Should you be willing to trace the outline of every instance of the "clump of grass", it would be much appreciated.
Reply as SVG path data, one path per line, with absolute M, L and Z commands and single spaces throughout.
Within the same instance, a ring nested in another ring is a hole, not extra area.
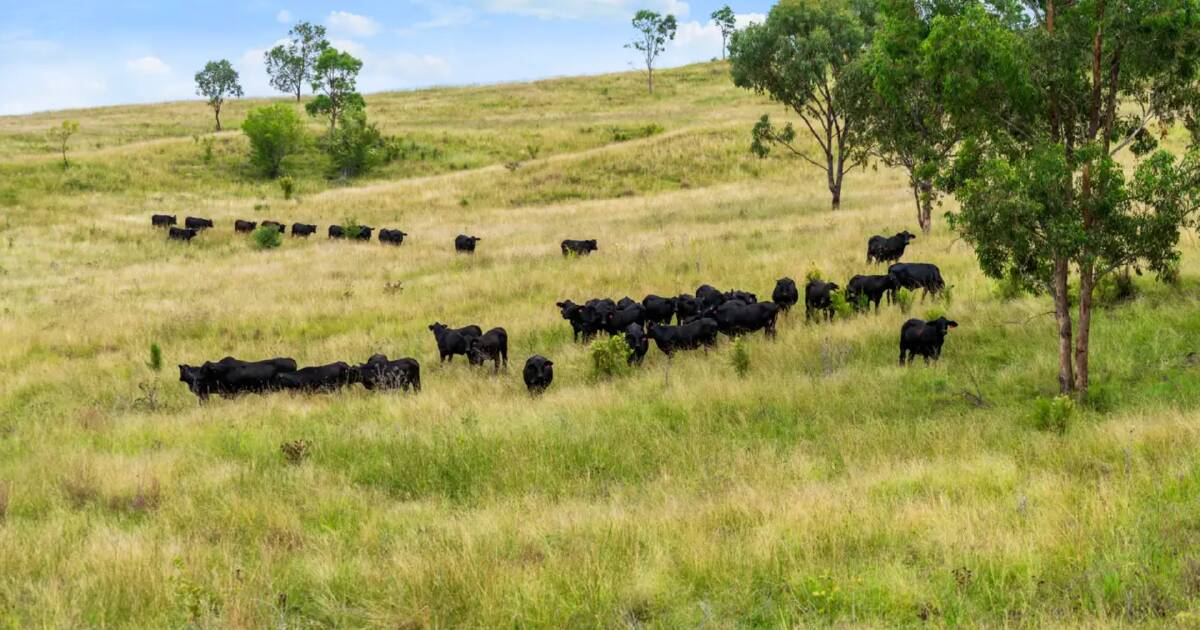
M 286 462 L 293 465 L 299 465 L 310 456 L 311 444 L 308 440 L 302 439 L 282 443 L 280 448 Z
M 1069 427 L 1075 410 L 1075 402 L 1068 396 L 1058 396 L 1053 398 L 1039 398 L 1035 402 L 1031 420 L 1035 429 L 1042 431 L 1051 431 L 1060 435 L 1065 434 Z
M 290 200 L 293 196 L 295 189 L 295 180 L 290 176 L 283 176 L 278 180 L 283 196 L 285 200 Z
M 5 482 L 0 482 L 0 523 L 2 523 L 6 520 L 8 512 L 10 500 L 10 494 L 9 485 Z
M 742 378 L 746 377 L 750 370 L 751 360 L 749 350 L 743 337 L 737 337 L 732 344 L 732 349 L 730 357 L 730 361 L 735 373 Z
M 201 158 L 204 163 L 211 163 L 214 157 L 214 149 L 215 139 L 211 136 L 207 136 L 199 139 L 199 141 L 202 147 L 202 153 Z
M 821 281 L 823 278 L 821 271 L 819 269 L 813 268 L 808 271 L 805 275 L 805 280 L 806 284 L 810 282 L 817 281 Z
M 593 341 L 589 348 L 589 354 L 591 359 L 593 375 L 597 377 L 611 377 L 623 374 L 628 370 L 628 360 L 633 352 L 632 348 L 627 344 L 623 335 L 615 335 L 606 339 Z
M 161 346 L 153 341 L 149 348 L 149 358 L 147 365 L 153 372 L 160 372 L 162 369 L 163 363 Z
M 259 226 L 252 234 L 252 240 L 258 248 L 264 250 L 278 248 L 283 242 L 281 231 L 271 226 Z
M 100 493 L 92 470 L 86 466 L 77 466 L 61 481 L 61 486 L 70 504 L 76 509 L 80 509 L 97 499 Z
M 938 297 L 943 304 L 949 305 L 953 302 L 954 292 L 954 285 L 945 285 L 939 292 Z
M 161 503 L 162 497 L 161 486 L 157 478 L 151 477 L 146 484 L 139 484 L 136 490 L 128 495 L 120 495 L 112 496 L 108 501 L 109 509 L 115 512 L 123 512 L 131 514 L 148 512 L 157 509 Z
M 611 137 L 614 142 L 623 142 L 635 139 L 647 138 L 662 133 L 666 129 L 657 123 L 650 123 L 645 125 L 629 127 L 613 126 L 608 129 Z
M 934 308 L 927 310 L 924 317 L 925 321 L 933 321 L 945 316 L 945 310 L 938 308 Z
M 911 290 L 904 288 L 899 288 L 895 294 L 895 300 L 902 313 L 906 314 L 910 313 L 915 298 L 914 294 Z
M 357 239 L 363 228 L 362 224 L 354 217 L 349 217 L 343 220 L 342 226 L 347 239 Z

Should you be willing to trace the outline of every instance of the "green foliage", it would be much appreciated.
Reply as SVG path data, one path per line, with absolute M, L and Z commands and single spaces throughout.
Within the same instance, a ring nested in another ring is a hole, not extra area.
M 252 234 L 252 240 L 257 248 L 265 250 L 279 247 L 282 243 L 282 235 L 279 229 L 272 226 L 259 226 Z
M 856 295 L 853 306 L 857 312 L 866 312 L 870 307 L 871 303 L 869 298 L 866 293 L 860 293 Z
M 242 125 L 243 132 L 249 137 L 251 149 L 250 162 L 262 173 L 273 178 L 280 174 L 283 160 L 300 149 L 304 141 L 304 133 L 303 122 L 292 107 L 285 103 L 276 103 L 251 110 Z
M 1056 433 L 1060 435 L 1065 434 L 1069 427 L 1075 410 L 1075 401 L 1068 396 L 1058 396 L 1053 398 L 1040 398 L 1035 401 L 1031 419 L 1032 425 L 1038 430 Z
M 632 24 L 637 33 L 635 40 L 624 47 L 637 50 L 642 56 L 647 73 L 648 85 L 648 91 L 653 94 L 653 76 L 654 66 L 657 59 L 665 49 L 667 42 L 674 40 L 677 28 L 677 21 L 674 15 L 663 16 L 656 12 L 648 10 L 639 10 L 632 19 Z
M 149 360 L 146 365 L 153 371 L 160 372 L 163 366 L 162 359 L 162 352 L 160 346 L 156 343 L 151 342 L 149 349 Z
M 421 143 L 413 139 L 391 136 L 383 138 L 383 162 L 390 163 L 399 160 L 416 160 L 421 161 L 438 159 L 443 156 L 443 151 L 436 146 Z
M 1135 299 L 1137 295 L 1137 288 L 1130 273 L 1126 271 L 1108 275 L 1102 278 L 1095 288 L 1095 299 L 1098 304 L 1105 305 L 1114 305 Z
M 837 290 L 830 293 L 830 298 L 831 308 L 835 317 L 839 319 L 847 319 L 853 316 L 855 310 L 853 306 L 847 299 L 844 290 Z
M 198 139 L 198 140 L 202 147 L 201 160 L 206 163 L 211 163 L 214 157 L 214 152 L 215 138 L 212 136 L 206 136 Z
M 811 282 L 823 280 L 823 276 L 821 271 L 817 268 L 813 268 L 806 272 L 805 277 L 805 282 L 806 284 Z
M 657 123 L 649 123 L 645 125 L 630 127 L 615 126 L 609 127 L 609 132 L 614 142 L 623 142 L 631 140 L 645 138 L 660 134 L 666 129 Z
M 308 440 L 302 439 L 282 443 L 280 449 L 283 456 L 286 462 L 292 465 L 299 465 L 309 458 L 311 451 L 311 444 Z
M 295 181 L 293 177 L 289 176 L 282 176 L 278 181 L 285 200 L 289 200 L 293 197 L 295 189 Z
M 357 238 L 362 231 L 364 226 L 354 217 L 347 217 L 342 223 L 342 227 L 347 238 L 352 240 Z
M 934 308 L 926 311 L 924 318 L 925 321 L 933 321 L 945 316 L 946 312 L 942 309 L 938 308 Z
M 895 293 L 895 301 L 903 314 L 907 314 L 911 311 L 915 298 L 914 292 L 906 288 L 900 288 Z
M 340 116 L 347 111 L 365 108 L 365 101 L 356 91 L 357 76 L 362 67 L 362 62 L 347 52 L 341 52 L 330 46 L 322 50 L 315 63 L 311 80 L 313 92 L 320 93 L 304 107 L 310 116 L 327 115 L 330 120 L 330 129 L 335 131 Z
M 725 60 L 728 39 L 733 34 L 736 29 L 736 16 L 730 6 L 725 5 L 713 12 L 710 16 L 712 23 L 717 26 L 722 36 L 722 43 L 721 58 Z
M 202 70 L 195 75 L 196 93 L 206 98 L 209 106 L 213 108 L 216 121 L 216 130 L 221 131 L 220 113 L 224 103 L 229 98 L 240 98 L 244 94 L 239 82 L 239 76 L 228 60 L 209 61 Z
M 317 58 L 330 45 L 326 38 L 326 27 L 305 22 L 301 22 L 289 30 L 290 42 L 286 45 L 278 45 L 264 54 L 264 61 L 271 85 L 281 92 L 295 95 L 297 101 L 301 100 L 302 88 L 313 79 L 313 66 Z
M 1020 278 L 1011 274 L 1007 274 L 995 282 L 993 293 L 1000 301 L 1010 301 L 1024 296 L 1029 294 L 1030 290 Z
M 322 146 L 328 155 L 335 171 L 343 177 L 353 177 L 367 172 L 382 162 L 385 154 L 385 142 L 376 125 L 369 123 L 364 109 L 356 108 L 348 111 L 338 120 L 338 124 L 322 142 Z
M 749 372 L 751 363 L 751 356 L 744 336 L 740 336 L 735 338 L 732 344 L 730 358 L 730 363 L 738 377 L 745 378 Z
M 65 169 L 69 167 L 69 163 L 67 155 L 69 139 L 79 131 L 80 127 L 78 121 L 70 120 L 64 120 L 59 126 L 51 128 L 47 133 L 48 138 L 54 143 L 59 146 L 62 158 L 62 167 Z
M 594 377 L 611 377 L 624 374 L 629 370 L 628 359 L 633 353 L 633 349 L 627 344 L 624 335 L 614 335 L 604 339 L 598 339 L 592 342 L 589 347 L 589 355 L 591 359 L 592 373 Z

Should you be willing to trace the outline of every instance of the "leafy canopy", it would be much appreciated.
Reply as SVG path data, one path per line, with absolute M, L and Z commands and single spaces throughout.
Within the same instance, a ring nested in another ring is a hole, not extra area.
M 275 103 L 250 110 L 241 128 L 249 139 L 251 147 L 250 162 L 263 174 L 273 178 L 280 174 L 283 160 L 300 149 L 304 142 L 303 121 L 293 108 L 285 103 Z
M 299 101 L 303 87 L 312 80 L 313 65 L 320 53 L 330 46 L 325 37 L 327 32 L 324 26 L 301 22 L 289 30 L 290 43 L 276 46 L 263 55 L 271 85 L 283 93 L 294 94 Z
M 335 129 L 340 115 L 349 109 L 359 109 L 366 106 L 362 96 L 356 92 L 357 76 L 363 66 L 362 61 L 349 54 L 330 47 L 324 49 L 316 60 L 312 80 L 313 92 L 320 92 L 317 97 L 306 105 L 306 110 L 310 116 L 326 115 L 330 116 L 330 130 Z

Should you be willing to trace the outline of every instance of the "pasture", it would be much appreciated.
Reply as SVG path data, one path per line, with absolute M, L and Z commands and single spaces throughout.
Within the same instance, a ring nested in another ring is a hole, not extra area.
M 652 98 L 636 74 L 367 96 L 371 118 L 413 142 L 414 154 L 362 180 L 330 180 L 310 157 L 288 164 L 299 191 L 292 201 L 248 169 L 240 132 L 218 133 L 209 158 L 200 137 L 210 119 L 201 102 L 72 111 L 83 127 L 65 172 L 38 138 L 61 114 L 0 118 L 0 625 L 16 627 L 683 627 L 1200 625 L 1200 252 L 1194 231 L 1185 236 L 1180 286 L 1135 277 L 1136 298 L 1107 303 L 1094 324 L 1094 401 L 1055 426 L 1056 356 L 1051 302 L 1045 297 L 1004 298 L 938 214 L 931 237 L 919 234 L 903 260 L 937 263 L 951 288 L 950 298 L 824 324 L 804 324 L 803 305 L 779 320 L 778 338 L 748 337 L 749 371 L 736 374 L 727 338 L 715 349 L 666 357 L 652 346 L 644 365 L 616 378 L 597 377 L 555 301 L 690 292 L 703 283 L 769 296 L 777 278 L 815 271 L 844 285 L 853 274 L 885 272 L 865 262 L 867 237 L 917 229 L 904 175 L 881 167 L 849 176 L 840 210 L 830 211 L 822 174 L 792 159 L 752 157 L 749 131 L 758 115 L 778 108 L 731 85 L 725 65 L 712 63 L 663 72 Z M 273 394 L 199 403 L 178 378 L 177 363 L 289 356 L 303 365 L 364 361 L 377 351 L 422 362 L 422 393 Z M 512 365 L 497 377 L 460 359 L 440 366 L 429 323 L 507 328 Z M 935 310 L 957 320 L 938 366 L 897 367 L 899 326 Z M 233 231 L 234 219 L 316 223 L 318 234 L 264 252 Z M 324 227 L 349 220 L 409 233 L 401 247 L 325 239 Z M 149 226 L 152 213 L 210 217 L 217 226 L 183 245 Z M 520 367 L 534 353 L 554 359 L 555 384 L 531 400 Z M 562 239 L 598 239 L 599 251 L 587 257 L 562 257 Z M 453 239 L 459 233 L 483 237 L 474 256 L 454 255 Z M 225 126 L 235 129 L 251 101 L 230 104 Z M 151 343 L 162 348 L 162 371 L 147 366 Z

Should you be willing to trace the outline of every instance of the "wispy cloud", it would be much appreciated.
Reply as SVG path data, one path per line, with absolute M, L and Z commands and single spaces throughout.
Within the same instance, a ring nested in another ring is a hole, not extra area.
M 171 70 L 170 66 L 157 57 L 151 55 L 129 60 L 126 63 L 127 69 L 136 74 L 144 76 L 165 76 L 170 74 Z
M 290 24 L 293 20 L 293 16 L 290 11 L 286 9 L 281 9 L 276 15 L 276 21 L 280 23 L 286 24 Z
M 331 31 L 349 36 L 372 37 L 380 32 L 381 28 L 379 23 L 369 17 L 342 11 L 332 11 L 326 19 L 326 24 Z

